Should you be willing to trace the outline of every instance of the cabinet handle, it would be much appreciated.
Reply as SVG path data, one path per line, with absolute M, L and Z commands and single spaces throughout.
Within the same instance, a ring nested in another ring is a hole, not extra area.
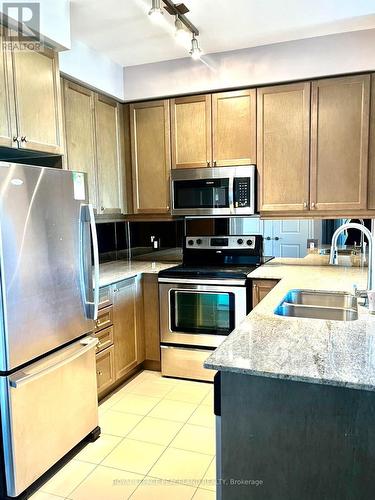
M 316 206 L 315 202 L 312 202 L 311 204 L 311 208 L 314 209 L 316 208 Z
M 104 211 L 105 209 L 105 207 L 103 206 L 101 206 L 101 211 Z
M 271 239 L 272 238 L 268 236 L 267 238 L 266 236 L 266 240 L 270 241 Z
M 97 371 L 97 375 L 100 376 L 104 375 L 103 374 L 103 372 L 101 371 Z
M 211 162 L 207 161 L 207 167 L 210 167 L 210 163 Z
M 217 162 L 215 160 L 213 163 L 214 168 L 215 167 L 217 166 Z
M 167 211 L 171 210 L 170 209 L 170 207 L 168 204 L 166 207 Z
M 26 144 L 27 140 L 26 136 L 21 136 L 21 142 L 25 142 Z
M 20 142 L 21 138 L 17 136 L 14 136 L 13 138 L 13 142 Z
M 275 237 L 275 240 L 278 241 L 279 241 L 280 238 L 279 237 Z
M 307 202 L 304 202 L 303 204 L 303 208 L 306 209 L 308 208 L 308 206 Z

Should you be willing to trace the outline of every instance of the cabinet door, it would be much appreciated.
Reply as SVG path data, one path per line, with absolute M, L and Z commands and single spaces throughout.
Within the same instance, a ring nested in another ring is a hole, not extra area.
M 200 96 L 182 97 L 171 100 L 171 130 L 172 152 L 172 168 L 188 168 L 212 166 L 211 113 L 211 95 L 198 95 Z
M 329 79 L 313 82 L 312 87 L 311 162 L 311 209 L 328 210 L 340 210 L 363 209 L 367 208 L 368 141 L 369 127 L 370 75 L 360 76 Z
M 309 141 L 310 119 L 310 83 L 297 83 L 299 84 L 283 85 L 258 89 L 257 149 L 258 155 L 257 161 L 260 177 L 260 211 L 301 211 L 308 208 L 309 196 Z
M 253 280 L 253 305 L 252 303 L 253 308 L 277 285 L 278 281 L 279 280 L 261 279 L 259 280 Z
M 138 312 L 137 307 L 139 303 L 139 287 L 138 278 L 131 278 L 114 285 L 114 337 L 115 359 L 116 381 L 138 365 L 138 347 L 137 343 L 138 339 Z
M 170 146 L 170 133 L 169 100 L 164 100 L 145 103 L 134 104 L 130 106 L 130 114 L 132 161 L 133 193 L 134 213 L 164 213 L 170 211 L 169 202 Z
M 24 51 L 12 51 L 14 94 L 15 92 L 17 124 L 18 134 L 21 138 L 20 147 L 32 150 L 59 154 L 63 153 L 61 100 L 60 83 L 57 53 L 47 48 L 42 52 Z
M 113 346 L 111 346 L 96 355 L 97 386 L 97 390 L 99 396 L 110 387 L 115 381 L 114 354 L 114 350 Z
M 97 184 L 96 173 L 96 156 L 94 138 L 94 95 L 92 91 L 65 79 L 64 84 L 64 107 L 65 123 L 66 145 L 67 167 L 72 170 L 80 171 L 86 173 L 88 178 L 89 200 L 96 208 L 97 204 L 97 192 L 96 188 Z
M 368 209 L 375 209 L 375 74 L 372 74 L 371 81 L 371 102 L 370 125 L 370 133 L 369 156 L 369 165 L 368 188 Z
M 225 92 L 212 95 L 212 127 L 213 149 L 213 166 L 247 165 L 256 163 L 256 89 L 248 90 L 229 92 Z
M 100 213 L 120 213 L 124 210 L 123 197 L 123 170 L 121 144 L 121 132 L 120 105 L 115 101 L 104 96 L 95 95 L 95 114 L 96 132 L 95 136 L 96 140 L 97 157 L 99 198 L 98 203 Z
M 3 39 L 0 35 L 0 146 L 17 147 L 17 141 L 15 139 L 17 135 L 15 115 L 15 111 L 12 92 L 11 61 L 10 51 L 4 50 L 3 43 Z

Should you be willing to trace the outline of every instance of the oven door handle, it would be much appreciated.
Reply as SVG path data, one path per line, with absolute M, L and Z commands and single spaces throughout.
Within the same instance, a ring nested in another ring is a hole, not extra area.
M 228 286 L 246 286 L 246 279 L 222 279 L 224 280 L 216 279 L 195 279 L 173 278 L 159 278 L 158 281 L 159 283 L 180 284 L 206 285 L 213 285 Z

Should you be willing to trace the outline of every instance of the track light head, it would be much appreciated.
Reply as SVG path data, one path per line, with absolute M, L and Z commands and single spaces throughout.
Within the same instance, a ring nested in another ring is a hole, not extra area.
M 164 12 L 161 6 L 161 0 L 152 0 L 152 6 L 148 14 L 152 20 L 156 22 L 160 21 L 163 17 Z
M 195 36 L 195 34 L 193 34 L 193 36 L 191 40 L 191 47 L 190 54 L 193 60 L 198 60 L 200 59 L 202 54 L 202 50 L 200 49 L 198 40 Z

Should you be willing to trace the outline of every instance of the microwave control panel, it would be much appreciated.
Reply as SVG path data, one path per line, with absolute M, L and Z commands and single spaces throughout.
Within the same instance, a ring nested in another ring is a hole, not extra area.
M 250 177 L 235 177 L 234 180 L 234 208 L 245 208 L 250 206 Z

